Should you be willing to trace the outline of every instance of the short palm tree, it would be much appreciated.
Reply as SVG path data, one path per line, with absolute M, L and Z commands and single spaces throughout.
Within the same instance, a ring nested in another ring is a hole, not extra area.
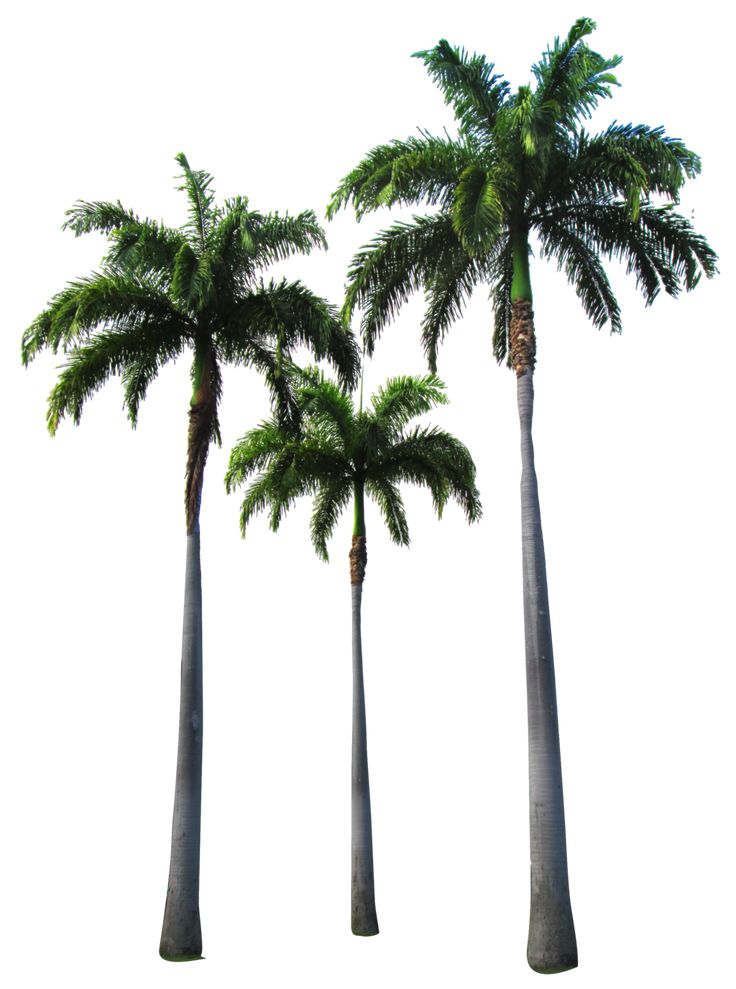
M 528 960 L 532 968 L 546 973 L 576 966 L 577 950 L 570 902 L 553 659 L 543 541 L 531 434 L 535 340 L 529 258 L 534 243 L 541 257 L 554 260 L 573 285 L 594 326 L 621 330 L 620 310 L 600 258 L 623 260 L 649 305 L 662 289 L 672 296 L 695 287 L 701 274 L 714 275 L 716 256 L 707 243 L 674 208 L 684 181 L 700 172 L 700 159 L 679 140 L 667 136 L 661 127 L 615 123 L 593 136 L 581 125 L 602 98 L 610 96 L 619 57 L 605 58 L 590 49 L 584 40 L 596 25 L 583 17 L 532 66 L 535 86 L 521 86 L 515 93 L 484 57 L 440 42 L 435 48 L 417 53 L 456 114 L 458 138 L 421 135 L 376 147 L 340 183 L 328 208 L 328 215 L 352 202 L 359 217 L 382 206 L 428 203 L 437 211 L 390 227 L 357 255 L 350 270 L 345 313 L 363 306 L 362 331 L 369 354 L 378 336 L 414 289 L 425 288 L 427 305 L 422 325 L 422 341 L 431 370 L 436 368 L 438 346 L 476 285 L 488 283 L 495 312 L 494 351 L 516 371 L 522 446 L 522 538 L 529 735 L 531 869 L 531 900 Z
M 141 402 L 162 366 L 189 350 L 193 355 L 185 493 L 187 545 L 178 750 L 170 870 L 160 952 L 165 959 L 200 958 L 202 948 L 199 909 L 199 871 L 202 753 L 202 615 L 199 518 L 204 469 L 211 441 L 220 442 L 218 410 L 222 389 L 221 367 L 226 363 L 253 367 L 263 374 L 281 414 L 287 419 L 296 411 L 286 371 L 290 351 L 299 344 L 309 345 L 318 359 L 328 356 L 346 383 L 354 382 L 358 366 L 357 348 L 332 307 L 298 282 L 262 282 L 259 272 L 272 262 L 327 245 L 312 211 L 293 217 L 250 210 L 247 199 L 239 197 L 215 206 L 211 175 L 191 169 L 183 153 L 177 156 L 189 205 L 189 221 L 179 230 L 136 215 L 117 202 L 77 203 L 65 224 L 78 235 L 95 230 L 109 235 L 109 247 L 100 271 L 67 285 L 23 334 L 22 355 L 25 365 L 44 347 L 69 355 L 49 398 L 47 422 L 52 435 L 65 415 L 78 424 L 85 401 L 112 376 L 121 375 L 128 416 L 135 427 Z
M 379 929 L 376 916 L 361 635 L 361 605 L 366 562 L 365 496 L 377 502 L 393 542 L 408 545 L 409 533 L 399 486 L 404 481 L 429 487 L 438 517 L 450 496 L 459 502 L 469 522 L 479 518 L 481 511 L 473 462 L 464 444 L 440 429 L 424 426 L 407 429 L 412 419 L 447 401 L 442 382 L 435 376 L 393 378 L 377 391 L 368 410 L 356 409 L 348 393 L 320 375 L 307 373 L 298 395 L 302 429 L 297 433 L 272 419 L 246 434 L 231 453 L 226 482 L 229 492 L 256 474 L 245 492 L 240 519 L 243 536 L 252 517 L 261 510 L 270 509 L 271 528 L 276 531 L 284 514 L 299 495 L 315 496 L 310 530 L 314 547 L 319 556 L 327 561 L 327 543 L 343 510 L 353 501 L 354 515 L 352 543 L 349 555 L 352 604 L 353 725 L 352 730 L 352 838 L 351 931 L 357 935 L 376 935 Z

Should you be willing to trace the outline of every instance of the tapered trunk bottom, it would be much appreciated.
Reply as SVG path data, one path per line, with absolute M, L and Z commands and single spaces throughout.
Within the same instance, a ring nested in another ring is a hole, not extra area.
M 566 877 L 557 884 L 550 878 L 540 877 L 532 880 L 530 920 L 527 959 L 529 965 L 534 971 L 544 974 L 558 973 L 575 968 L 578 964 L 577 946 L 571 906 Z
M 367 894 L 362 894 L 354 890 L 352 899 L 351 926 L 352 933 L 357 936 L 373 936 L 379 934 L 379 929 L 375 905 L 373 897 Z
M 160 957 L 168 961 L 184 961 L 197 960 L 202 957 L 202 940 L 199 907 L 191 907 L 181 902 L 182 897 L 176 895 L 173 891 L 169 891 L 166 902 L 163 927 L 159 950 Z

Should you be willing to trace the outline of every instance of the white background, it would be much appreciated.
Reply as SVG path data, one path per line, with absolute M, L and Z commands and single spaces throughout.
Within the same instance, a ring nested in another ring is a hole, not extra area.
M 363 626 L 380 937 L 358 940 L 349 931 L 350 519 L 342 520 L 326 566 L 311 552 L 308 503 L 296 507 L 276 536 L 258 519 L 244 544 L 237 533 L 239 498 L 225 496 L 222 478 L 233 441 L 269 413 L 266 391 L 254 373 L 228 372 L 221 414 L 224 444 L 209 455 L 202 513 L 205 626 L 205 761 L 201 907 L 205 962 L 167 965 L 156 955 L 166 886 L 175 758 L 184 556 L 183 481 L 189 384 L 186 360 L 161 374 L 131 431 L 114 381 L 88 404 L 79 429 L 64 421 L 53 441 L 45 431 L 45 401 L 61 359 L 45 353 L 25 372 L 19 364 L 20 334 L 55 292 L 99 263 L 105 241 L 59 231 L 66 210 L 78 199 L 112 199 L 176 226 L 185 220 L 185 197 L 177 191 L 175 152 L 213 173 L 219 197 L 247 193 L 255 209 L 322 212 L 338 180 L 378 142 L 453 125 L 439 92 L 411 53 L 443 38 L 486 54 L 516 87 L 545 47 L 584 13 L 599 21 L 591 46 L 624 55 L 619 89 L 593 122 L 659 122 L 703 156 L 703 175 L 684 192 L 681 209 L 721 254 L 721 276 L 676 302 L 663 297 L 647 310 L 620 268 L 611 272 L 625 315 L 621 338 L 591 329 L 571 288 L 552 266 L 532 265 L 539 348 L 535 432 L 556 652 L 572 892 L 581 968 L 558 978 L 581 987 L 728 985 L 733 937 L 733 452 L 731 271 L 730 42 L 713 4 L 488 4 L 406 3 L 246 5 L 132 2 L 114 7 L 71 0 L 54 6 L 31 2 L 5 15 L 3 53 L 3 301 L 4 449 L 3 879 L 0 978 L 4 985 L 271 987 L 520 987 L 540 980 L 525 965 L 528 883 L 525 707 L 518 494 L 519 465 L 514 376 L 491 359 L 491 306 L 481 290 L 439 354 L 452 405 L 429 418 L 462 438 L 476 459 L 485 515 L 471 530 L 454 505 L 436 522 L 427 492 L 406 492 L 412 548 L 394 548 L 371 507 Z M 329 226 L 330 253 L 296 262 L 288 271 L 339 304 L 349 257 L 390 215 L 357 225 L 347 211 Z M 419 298 L 386 333 L 365 373 L 367 393 L 392 374 L 422 372 Z

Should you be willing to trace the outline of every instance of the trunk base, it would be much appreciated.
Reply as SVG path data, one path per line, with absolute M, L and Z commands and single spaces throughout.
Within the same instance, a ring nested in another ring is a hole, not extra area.
M 527 949 L 527 962 L 534 971 L 544 974 L 553 974 L 576 968 L 578 964 L 577 945 L 571 906 L 565 877 L 563 889 L 554 890 L 554 883 L 540 881 L 533 885 L 531 903 L 529 933 Z

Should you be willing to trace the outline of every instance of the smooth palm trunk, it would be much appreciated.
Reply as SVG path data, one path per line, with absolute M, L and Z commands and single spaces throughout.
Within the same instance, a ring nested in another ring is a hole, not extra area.
M 187 535 L 187 542 L 178 748 L 169 880 L 159 955 L 174 962 L 201 958 L 202 944 L 199 909 L 200 830 L 201 812 L 203 687 L 202 666 L 202 604 L 199 527 Z
M 363 676 L 361 626 L 362 580 L 351 583 L 352 601 L 352 654 L 353 676 L 352 743 L 351 835 L 352 882 L 351 887 L 351 928 L 353 934 L 364 936 L 374 935 L 379 933 L 375 904 L 371 814 L 368 766 L 365 700 Z
M 528 722 L 531 879 L 530 919 L 527 957 L 530 968 L 543 973 L 563 971 L 577 966 L 577 947 L 569 891 L 560 750 L 553 655 L 544 548 L 532 439 L 533 373 L 529 368 L 517 377 L 517 393 L 521 432 L 522 475 L 521 486 L 523 573 Z

